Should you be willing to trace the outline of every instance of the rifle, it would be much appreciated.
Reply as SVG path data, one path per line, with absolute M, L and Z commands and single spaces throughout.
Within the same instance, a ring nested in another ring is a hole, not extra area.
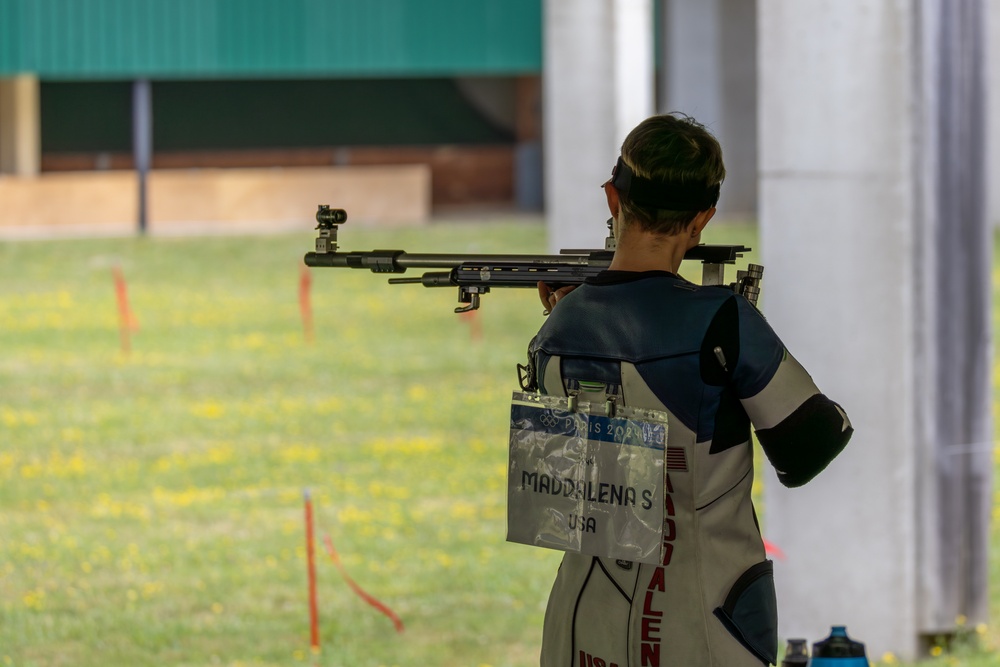
M 614 253 L 615 241 L 608 220 L 609 234 L 603 250 L 561 250 L 559 255 L 497 254 L 431 254 L 411 253 L 401 250 L 339 251 L 338 228 L 348 220 L 346 211 L 319 204 L 316 215 L 318 235 L 315 241 L 315 251 L 305 254 L 304 261 L 308 267 L 329 267 L 368 269 L 374 273 L 401 274 L 410 269 L 447 269 L 443 271 L 428 271 L 418 277 L 390 278 L 389 284 L 421 284 L 426 287 L 458 287 L 460 306 L 455 308 L 456 314 L 479 309 L 481 296 L 494 288 L 535 288 L 538 282 L 543 282 L 554 288 L 580 284 L 609 267 Z M 703 285 L 723 285 L 725 266 L 734 262 L 752 249 L 741 245 L 701 245 L 690 249 L 683 259 L 703 261 Z M 749 263 L 746 270 L 737 272 L 736 282 L 728 284 L 730 289 L 743 295 L 756 306 L 764 266 Z

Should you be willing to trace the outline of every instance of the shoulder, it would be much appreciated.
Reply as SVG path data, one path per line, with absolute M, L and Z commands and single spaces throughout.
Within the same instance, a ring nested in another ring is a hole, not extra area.
M 670 355 L 697 352 L 709 326 L 718 311 L 735 294 L 727 288 L 695 285 L 674 275 L 666 274 L 607 284 L 584 284 L 561 300 L 539 332 L 535 346 L 552 354 L 575 355 L 601 354 L 634 361 Z

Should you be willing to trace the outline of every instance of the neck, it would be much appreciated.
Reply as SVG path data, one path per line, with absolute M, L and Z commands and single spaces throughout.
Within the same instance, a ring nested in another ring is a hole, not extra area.
M 661 235 L 633 228 L 628 230 L 619 241 L 609 269 L 615 270 L 639 272 L 656 270 L 677 273 L 686 251 L 698 243 L 698 239 L 687 234 Z

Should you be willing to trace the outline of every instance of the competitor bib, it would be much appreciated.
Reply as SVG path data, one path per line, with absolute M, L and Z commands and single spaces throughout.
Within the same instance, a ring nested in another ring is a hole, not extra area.
M 620 406 L 609 417 L 604 403 L 578 402 L 571 411 L 568 398 L 515 392 L 512 399 L 509 443 L 507 541 L 590 555 L 653 564 L 660 563 L 664 521 L 664 485 L 667 420 L 666 412 Z

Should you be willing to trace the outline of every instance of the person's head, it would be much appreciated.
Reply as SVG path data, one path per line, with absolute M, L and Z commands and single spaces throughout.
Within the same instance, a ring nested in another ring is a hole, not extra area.
M 609 203 L 615 198 L 619 208 L 617 230 L 619 234 L 633 226 L 655 234 L 672 235 L 685 231 L 701 212 L 709 211 L 708 218 L 714 213 L 725 171 L 720 145 L 713 135 L 695 120 L 682 114 L 668 114 L 649 117 L 631 131 L 622 145 L 621 156 L 614 175 L 607 185 L 616 191 L 609 194 Z

